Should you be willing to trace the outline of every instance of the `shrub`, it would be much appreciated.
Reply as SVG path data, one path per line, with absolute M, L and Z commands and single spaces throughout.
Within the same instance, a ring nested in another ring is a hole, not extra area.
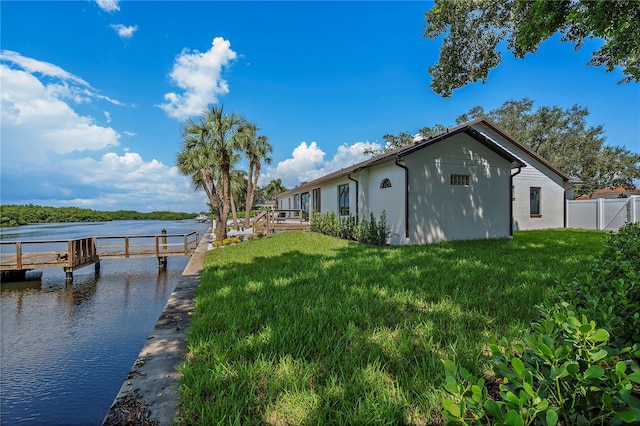
M 364 217 L 360 220 L 356 217 L 350 215 L 339 219 L 334 212 L 330 212 L 322 214 L 317 213 L 312 216 L 311 225 L 311 231 L 343 239 L 356 241 L 367 244 L 381 246 L 386 245 L 389 235 L 389 231 L 386 219 L 386 212 L 383 211 L 378 222 L 372 212 L 369 218 Z
M 559 285 L 557 294 L 538 306 L 541 317 L 524 336 L 522 341 L 509 345 L 505 338 L 488 346 L 492 355 L 490 363 L 499 384 L 499 395 L 490 396 L 484 380 L 473 376 L 463 368 L 457 368 L 453 362 L 445 361 L 446 384 L 445 389 L 453 398 L 443 400 L 444 414 L 454 424 L 471 424 L 479 421 L 490 424 L 595 424 L 640 423 L 640 368 L 638 364 L 640 351 L 640 223 L 624 225 L 617 233 L 610 233 L 604 241 L 604 249 L 586 271 L 577 277 Z
M 225 239 L 221 241 L 214 241 L 211 243 L 214 248 L 232 244 L 237 244 L 242 242 L 242 239 L 239 237 L 231 237 Z
M 511 345 L 504 339 L 490 344 L 493 370 L 501 382 L 499 386 L 499 398 L 493 398 L 489 395 L 484 379 L 474 377 L 463 368 L 457 368 L 452 361 L 445 361 L 445 390 L 455 398 L 443 400 L 444 413 L 451 423 L 465 425 L 477 423 L 517 425 L 528 424 L 550 425 L 613 424 L 640 422 L 640 401 L 632 395 L 640 382 L 640 368 L 628 358 L 640 357 L 640 345 L 619 350 L 608 345 L 609 333 L 585 317 L 579 318 L 570 305 L 565 305 L 550 318 L 545 315 L 540 321 L 533 324 L 531 333 L 527 333 L 521 341 Z
M 612 343 L 617 346 L 623 346 L 629 343 L 640 343 L 640 222 L 624 225 L 617 233 L 611 233 L 605 238 L 603 250 L 592 265 L 582 274 L 574 279 L 562 284 L 558 287 L 558 295 L 547 305 L 547 309 L 553 309 L 552 306 L 564 300 L 570 301 L 575 308 L 607 330 L 612 335 Z

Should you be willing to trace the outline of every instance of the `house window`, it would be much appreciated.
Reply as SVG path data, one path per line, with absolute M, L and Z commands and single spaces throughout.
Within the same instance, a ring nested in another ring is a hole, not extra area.
M 451 185 L 462 186 L 469 186 L 469 175 L 455 174 L 451 174 L 450 177 L 450 181 Z
M 338 185 L 338 208 L 340 216 L 345 216 L 349 215 L 349 184 Z
M 392 186 L 391 182 L 388 178 L 384 178 L 386 179 L 383 179 L 380 185 L 381 190 L 382 189 L 387 188 L 391 188 Z
M 317 188 L 312 190 L 312 207 L 313 211 L 318 212 L 322 211 L 321 210 L 321 195 L 320 188 Z
M 309 211 L 309 194 L 310 193 L 306 192 L 302 194 L 301 195 L 301 210 L 308 213 Z
M 530 187 L 530 217 L 541 217 L 540 201 L 541 197 L 541 187 Z
M 294 197 L 294 209 L 300 209 L 300 194 L 295 194 Z

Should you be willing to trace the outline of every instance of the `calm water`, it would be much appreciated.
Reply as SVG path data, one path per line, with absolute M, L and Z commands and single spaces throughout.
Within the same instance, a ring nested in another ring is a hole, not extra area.
M 160 274 L 156 258 L 102 260 L 99 274 L 90 266 L 76 270 L 72 284 L 66 284 L 62 267 L 29 272 L 25 283 L 2 283 L 0 306 L 0 421 L 2 425 L 100 425 L 175 286 L 188 260 L 186 256 L 169 258 L 167 271 Z M 67 239 L 92 236 L 158 234 L 165 228 L 169 234 L 198 231 L 201 239 L 209 225 L 188 221 L 115 221 L 102 223 L 46 224 L 4 229 L 0 229 L 0 240 L 17 240 Z

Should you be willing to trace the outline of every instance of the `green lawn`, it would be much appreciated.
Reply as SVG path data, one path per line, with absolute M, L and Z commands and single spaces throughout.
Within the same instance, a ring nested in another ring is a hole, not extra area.
M 601 248 L 604 233 L 578 230 L 517 231 L 513 239 L 452 242 L 421 246 L 374 248 L 313 233 L 288 233 L 208 252 L 197 297 L 192 326 L 188 332 L 189 357 L 181 370 L 180 400 L 182 424 L 277 424 L 439 424 L 442 420 L 440 387 L 445 377 L 441 360 L 449 357 L 474 372 L 481 373 L 487 368 L 481 352 L 489 335 L 516 339 L 537 315 L 534 306 L 552 291 L 556 282 L 584 268 Z

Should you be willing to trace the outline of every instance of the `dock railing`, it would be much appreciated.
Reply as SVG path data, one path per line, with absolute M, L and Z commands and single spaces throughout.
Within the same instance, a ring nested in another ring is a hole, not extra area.
M 0 241 L 0 270 L 5 271 L 36 269 L 57 266 L 72 268 L 98 262 L 98 260 L 94 238 L 82 238 L 71 240 L 44 240 L 22 241 Z
M 296 230 L 310 230 L 309 214 L 301 209 L 280 209 L 278 210 L 268 210 L 256 217 L 253 226 L 253 230 L 254 236 L 259 234 L 266 235 L 271 235 L 275 233 Z
M 121 236 L 107 236 L 95 237 L 98 255 L 102 258 L 124 258 L 147 257 L 160 257 L 191 254 L 198 244 L 199 237 L 197 231 L 186 234 L 171 234 L 149 235 Z
M 108 236 L 78 238 L 70 240 L 0 241 L 0 270 L 3 274 L 7 272 L 18 272 L 22 277 L 27 270 L 55 267 L 62 267 L 70 278 L 74 269 L 78 269 L 95 263 L 98 270 L 100 259 L 114 258 L 156 257 L 161 265 L 166 265 L 167 256 L 191 255 L 195 250 L 199 241 L 198 232 L 194 231 L 187 234 L 168 234 L 164 232 L 158 235 Z

